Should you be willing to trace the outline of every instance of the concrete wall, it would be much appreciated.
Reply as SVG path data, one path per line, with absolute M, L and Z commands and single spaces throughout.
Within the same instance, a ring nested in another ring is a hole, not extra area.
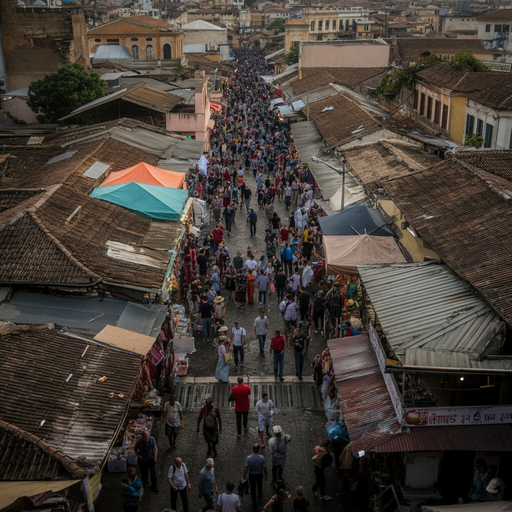
M 300 58 L 300 67 L 387 67 L 389 59 L 389 46 L 382 44 L 357 44 L 351 43 L 346 45 L 322 43 L 323 44 L 305 44 L 301 45 Z
M 217 50 L 219 45 L 223 44 L 227 44 L 227 30 L 183 30 L 183 44 L 205 44 L 207 49 L 212 50 Z
M 28 86 L 33 80 L 41 78 L 49 73 L 56 72 L 64 63 L 78 62 L 90 69 L 89 53 L 86 36 L 87 28 L 83 11 L 71 8 L 63 9 L 45 9 L 37 8 L 17 9 L 15 0 L 5 0 L 0 3 L 0 12 L 2 23 L 2 41 L 5 57 L 7 72 L 7 90 L 16 90 Z
M 1 106 L 2 110 L 8 112 L 13 116 L 28 123 L 37 123 L 36 115 L 28 106 L 25 99 L 19 98 L 14 98 L 7 101 L 1 101 Z

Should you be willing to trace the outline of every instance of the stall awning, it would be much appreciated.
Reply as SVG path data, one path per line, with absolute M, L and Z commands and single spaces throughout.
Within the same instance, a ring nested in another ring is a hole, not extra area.
M 388 392 L 375 352 L 367 334 L 359 336 L 328 340 L 328 345 L 332 359 L 335 378 L 341 400 L 341 405 L 347 430 L 350 438 L 352 452 L 355 456 L 359 456 L 390 439 L 392 435 L 400 433 L 401 429 L 393 404 Z
M 479 425 L 457 426 L 409 428 L 409 431 L 404 431 L 400 434 L 392 437 L 385 442 L 376 446 L 375 451 L 380 453 L 426 451 L 476 451 L 491 452 L 512 451 L 512 425 L 508 424 L 504 425 L 497 424 L 495 425 Z

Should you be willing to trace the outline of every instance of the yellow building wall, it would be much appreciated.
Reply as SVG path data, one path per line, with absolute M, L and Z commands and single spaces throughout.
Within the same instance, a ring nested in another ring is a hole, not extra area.
M 450 118 L 449 127 L 449 139 L 462 145 L 464 137 L 465 116 L 466 104 L 466 98 L 461 96 L 456 96 L 451 98 Z
M 436 252 L 429 248 L 423 240 L 414 236 L 406 229 L 401 229 L 401 223 L 407 221 L 401 211 L 392 200 L 379 200 L 379 207 L 390 217 L 396 216 L 395 226 L 400 230 L 403 236 L 400 239 L 400 243 L 405 249 L 411 257 L 413 262 L 420 262 L 425 261 L 425 258 L 438 259 L 439 257 Z

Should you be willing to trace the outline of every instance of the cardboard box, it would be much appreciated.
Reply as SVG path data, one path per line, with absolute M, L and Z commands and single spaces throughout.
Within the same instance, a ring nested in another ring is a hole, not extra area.
M 108 471 L 111 473 L 119 473 L 126 472 L 127 468 L 127 461 L 124 457 L 123 459 L 119 459 L 109 460 L 108 463 Z

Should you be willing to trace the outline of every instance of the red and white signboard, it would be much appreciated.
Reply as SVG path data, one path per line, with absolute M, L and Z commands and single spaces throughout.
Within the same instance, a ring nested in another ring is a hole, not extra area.
M 456 407 L 448 408 L 444 407 L 424 408 L 410 408 L 406 409 L 404 426 L 414 427 L 431 426 L 477 425 L 504 424 L 512 423 L 512 406 L 492 406 L 488 407 Z

